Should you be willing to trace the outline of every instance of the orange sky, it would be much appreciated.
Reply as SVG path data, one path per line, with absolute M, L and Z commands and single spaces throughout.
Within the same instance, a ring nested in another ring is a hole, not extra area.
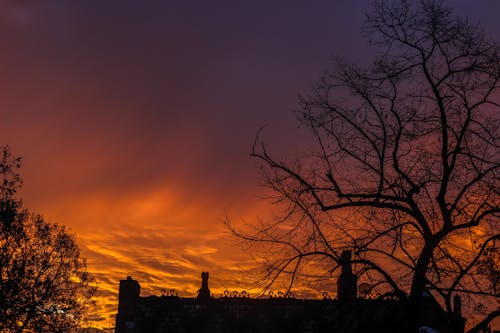
M 222 221 L 227 214 L 235 221 L 252 221 L 269 215 L 272 206 L 258 198 L 263 194 L 255 162 L 248 155 L 257 129 L 268 123 L 263 136 L 277 155 L 289 156 L 307 146 L 304 134 L 297 129 L 291 112 L 296 106 L 297 94 L 306 90 L 330 64 L 331 54 L 362 62 L 367 60 L 366 45 L 359 32 L 368 1 L 318 1 L 313 4 L 302 1 L 236 3 L 224 0 L 215 2 L 195 1 L 142 2 L 132 1 L 60 1 L 10 0 L 0 2 L 0 120 L 0 145 L 9 144 L 14 153 L 22 156 L 24 185 L 22 196 L 26 207 L 42 214 L 50 221 L 67 225 L 77 237 L 91 271 L 99 281 L 99 305 L 94 324 L 103 327 L 113 326 L 119 280 L 131 275 L 143 285 L 143 294 L 159 293 L 162 288 L 175 289 L 183 296 L 193 296 L 199 287 L 201 270 L 211 272 L 210 285 L 213 292 L 249 288 L 248 277 L 256 265 L 248 254 L 230 241 Z M 457 0 L 449 2 L 462 14 L 466 13 L 499 40 L 500 30 L 497 15 L 500 11 L 500 3 L 485 0 L 474 2 Z

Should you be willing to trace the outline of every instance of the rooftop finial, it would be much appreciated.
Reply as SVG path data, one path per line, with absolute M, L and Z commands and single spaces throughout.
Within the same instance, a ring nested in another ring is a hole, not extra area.
M 202 272 L 201 276 L 202 280 L 201 287 L 198 291 L 198 297 L 197 295 L 198 300 L 206 300 L 210 299 L 210 294 L 211 296 L 210 290 L 208 286 L 208 282 L 209 274 L 208 272 Z

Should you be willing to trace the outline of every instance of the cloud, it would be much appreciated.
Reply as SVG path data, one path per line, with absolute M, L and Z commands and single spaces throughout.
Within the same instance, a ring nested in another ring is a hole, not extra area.
M 0 92 L 0 144 L 8 144 L 24 158 L 24 189 L 22 195 L 26 207 L 45 216 L 48 220 L 67 225 L 76 235 L 91 270 L 100 283 L 98 321 L 113 325 L 119 280 L 131 274 L 141 282 L 145 294 L 157 294 L 164 288 L 175 288 L 182 296 L 193 296 L 199 287 L 201 270 L 210 270 L 210 286 L 215 293 L 249 284 L 257 264 L 242 250 L 229 241 L 221 219 L 228 215 L 239 224 L 240 219 L 251 221 L 272 215 L 272 208 L 256 199 L 264 190 L 258 187 L 258 172 L 248 154 L 257 130 L 264 124 L 271 123 L 263 135 L 271 152 L 287 158 L 307 144 L 288 110 L 295 108 L 297 92 L 306 91 L 328 66 L 331 52 L 351 58 L 366 58 L 364 44 L 357 38 L 365 2 L 318 2 L 313 6 L 302 1 L 287 2 L 287 6 L 267 1 L 240 3 L 225 0 L 223 7 L 207 2 L 142 2 L 123 0 L 118 7 L 113 1 L 62 1 L 8 0 L 0 2 L 0 38 L 2 42 Z M 498 27 L 497 11 L 491 9 L 482 17 L 490 27 Z M 466 9 L 482 11 L 475 3 Z M 500 29 L 488 29 L 497 35 Z M 340 44 L 343 52 L 334 49 Z
M 189 196 L 178 191 L 178 197 L 170 187 L 157 184 L 150 187 L 144 187 L 133 193 L 110 193 L 106 191 L 93 195 L 72 196 L 43 208 L 50 212 L 48 220 L 69 221 L 71 229 L 75 232 L 83 254 L 87 259 L 88 269 L 99 283 L 98 300 L 98 312 L 95 316 L 95 321 L 111 325 L 110 319 L 117 310 L 117 301 L 119 281 L 130 275 L 141 283 L 143 295 L 158 295 L 164 290 L 174 289 L 181 297 L 194 297 L 201 284 L 200 272 L 207 271 L 211 272 L 210 286 L 214 294 L 219 295 L 227 289 L 247 289 L 251 282 L 245 276 L 257 267 L 243 251 L 229 242 L 227 231 L 220 218 L 225 214 L 217 204 L 217 198 L 198 200 L 188 200 Z M 255 215 L 258 210 L 264 215 L 262 202 L 256 201 L 247 201 L 231 210 L 237 217 L 248 214 Z

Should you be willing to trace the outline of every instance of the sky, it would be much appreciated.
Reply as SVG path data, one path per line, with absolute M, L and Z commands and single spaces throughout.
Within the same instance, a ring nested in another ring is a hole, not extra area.
M 68 226 L 76 236 L 88 263 L 88 268 L 99 281 L 99 307 L 93 320 L 96 326 L 109 327 L 114 324 L 119 280 L 131 275 L 143 285 L 143 295 L 158 294 L 161 289 L 175 289 L 181 296 L 193 296 L 199 287 L 201 271 L 211 271 L 210 286 L 213 292 L 248 288 L 248 277 L 258 263 L 229 237 L 222 221 L 227 215 L 234 221 L 251 222 L 271 215 L 273 207 L 265 199 L 256 162 L 248 155 L 257 131 L 264 125 L 263 137 L 271 151 L 281 156 L 291 156 L 307 147 L 307 136 L 298 128 L 293 115 L 299 93 L 305 93 L 324 71 L 332 68 L 332 59 L 339 57 L 360 63 L 368 63 L 374 52 L 360 35 L 365 13 L 370 7 L 368 0 L 266 1 L 202 0 L 166 1 L 109 0 L 63 1 L 7 0 L 0 3 L 0 145 L 8 144 L 14 153 L 23 157 L 23 185 L 22 196 L 25 207 L 42 214 L 50 221 Z M 494 40 L 500 41 L 500 2 L 495 0 L 454 0 L 448 2 L 461 15 L 482 26 Z

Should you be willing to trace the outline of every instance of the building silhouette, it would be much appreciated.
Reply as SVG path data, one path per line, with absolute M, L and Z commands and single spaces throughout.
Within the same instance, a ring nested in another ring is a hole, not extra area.
M 201 275 L 203 281 L 196 297 L 188 298 L 181 298 L 172 293 L 160 296 L 140 297 L 140 284 L 129 276 L 120 282 L 119 293 L 119 301 L 115 333 L 213 332 L 334 332 L 341 333 L 382 332 L 410 332 L 409 320 L 400 301 L 393 299 L 363 299 L 357 297 L 357 280 L 350 263 L 351 254 L 348 250 L 341 255 L 341 273 L 337 282 L 337 299 L 324 298 L 320 300 L 300 299 L 285 296 L 264 298 L 251 298 L 245 293 L 238 294 L 234 293 L 215 298 L 211 294 L 208 285 L 209 273 L 204 271 Z M 463 332 L 464 320 L 461 315 L 460 297 L 454 299 L 455 310 L 452 319 L 429 293 L 425 298 L 424 326 L 442 333 L 449 333 L 453 325 Z

